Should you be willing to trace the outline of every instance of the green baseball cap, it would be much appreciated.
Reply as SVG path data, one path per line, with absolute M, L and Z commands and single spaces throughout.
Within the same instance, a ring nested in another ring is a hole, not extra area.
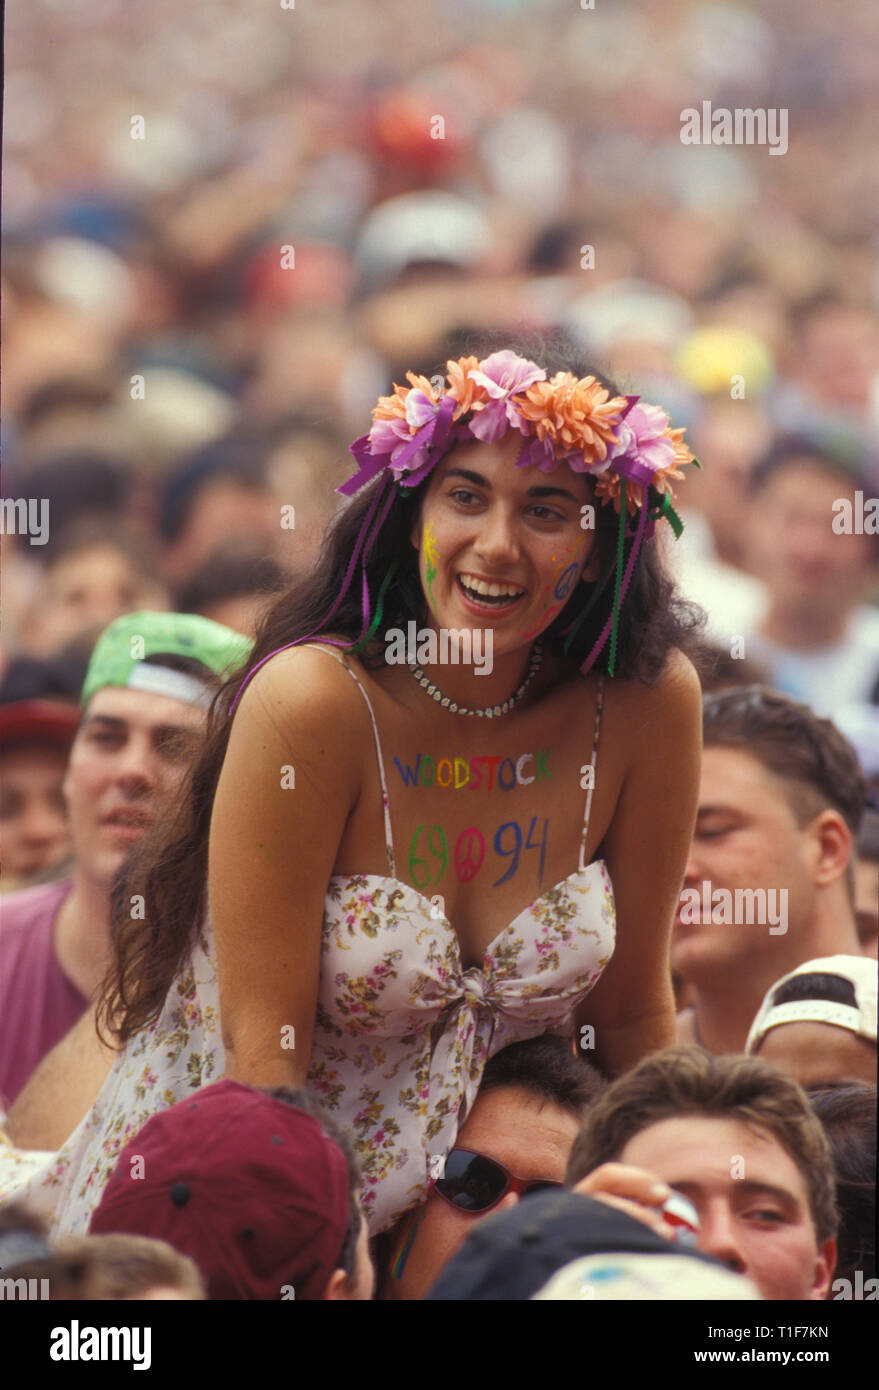
M 107 686 L 117 686 L 170 696 L 190 703 L 209 704 L 212 692 L 197 676 L 145 662 L 144 658 L 167 654 L 195 659 L 219 676 L 224 676 L 243 663 L 250 654 L 252 641 L 228 627 L 199 615 L 171 612 L 142 611 L 121 616 L 112 622 L 99 637 L 92 652 L 81 695 L 81 705 L 85 706 L 96 691 Z

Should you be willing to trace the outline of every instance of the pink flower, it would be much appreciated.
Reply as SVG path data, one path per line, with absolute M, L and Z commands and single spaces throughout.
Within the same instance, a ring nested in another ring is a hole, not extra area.
M 424 425 L 429 423 L 436 414 L 437 404 L 420 389 L 411 389 L 407 396 L 405 410 L 406 419 L 413 433 Z
M 559 461 L 556 457 L 551 440 L 535 438 L 524 443 L 517 461 L 517 466 L 522 467 L 536 466 L 540 471 L 546 473 L 554 471 Z
M 508 424 L 525 433 L 525 422 L 510 398 L 525 391 L 536 382 L 546 379 L 545 370 L 507 349 L 490 355 L 482 363 L 480 369 L 468 371 L 468 377 L 482 387 L 492 399 L 480 409 L 478 403 L 474 404 L 474 413 L 469 425 L 470 433 L 483 442 L 495 442 L 505 434 Z
M 409 427 L 405 419 L 396 418 L 391 420 L 384 419 L 376 420 L 369 432 L 369 439 L 370 449 L 373 455 L 385 455 L 389 453 L 393 456 L 393 451 L 399 451 L 411 438 Z
M 633 406 L 624 419 L 616 428 L 618 443 L 609 448 L 608 460 L 617 463 L 624 458 L 635 461 L 653 472 L 671 467 L 674 462 L 674 443 L 665 433 L 669 423 L 668 415 L 659 407 L 639 402 Z
M 392 468 L 404 450 L 408 449 L 414 436 L 436 421 L 441 396 L 433 394 L 429 384 L 422 378 L 415 378 L 409 373 L 412 383 L 423 382 L 427 389 L 414 383 L 404 396 L 402 388 L 395 388 L 399 394 L 394 403 L 397 411 L 402 410 L 402 414 L 396 412 L 388 418 L 380 416 L 375 418 L 368 436 L 370 452 L 375 457 L 389 455 Z M 426 462 L 433 436 L 433 430 L 427 430 L 418 448 L 408 454 L 405 463 L 395 473 L 415 472 Z

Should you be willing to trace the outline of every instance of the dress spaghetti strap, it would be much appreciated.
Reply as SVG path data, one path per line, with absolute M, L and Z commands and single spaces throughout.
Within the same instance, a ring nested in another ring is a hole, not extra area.
M 387 860 L 391 877 L 396 878 L 396 872 L 393 845 L 393 837 L 389 809 L 389 799 L 385 775 L 382 751 L 377 724 L 372 705 L 366 690 L 359 678 L 340 654 L 327 647 L 313 643 L 302 643 L 301 646 L 324 652 L 339 662 L 355 682 L 362 694 L 368 709 L 374 734 L 381 785 Z
M 586 800 L 580 846 L 579 868 L 580 872 L 586 867 L 584 859 L 595 780 L 595 774 L 601 717 L 603 705 L 605 682 L 605 674 L 600 672 L 598 682 L 597 702 L 591 763 L 592 774 Z

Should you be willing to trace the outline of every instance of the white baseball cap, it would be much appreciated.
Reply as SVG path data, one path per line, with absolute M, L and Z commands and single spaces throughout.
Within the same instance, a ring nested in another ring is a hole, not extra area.
M 755 1053 L 769 1030 L 786 1023 L 811 1022 L 827 1023 L 844 1028 L 876 1044 L 877 1034 L 877 961 L 863 956 L 838 955 L 807 961 L 778 980 L 766 994 L 749 1032 L 745 1047 L 746 1053 Z M 831 975 L 851 983 L 856 1000 L 853 1005 L 822 997 L 801 998 L 774 1004 L 775 996 L 787 982 L 795 978 L 812 975 Z
M 533 1297 L 533 1301 L 643 1301 L 701 1301 L 706 1300 L 759 1301 L 761 1296 L 749 1279 L 703 1260 L 679 1255 L 628 1253 L 616 1254 L 593 1254 L 573 1260 L 556 1273 Z
M 374 208 L 364 220 L 355 251 L 356 262 L 364 279 L 372 286 L 391 281 L 409 265 L 421 261 L 438 261 L 465 268 L 478 264 L 491 248 L 490 228 L 481 210 L 457 194 L 435 189 L 418 191 L 393 197 Z

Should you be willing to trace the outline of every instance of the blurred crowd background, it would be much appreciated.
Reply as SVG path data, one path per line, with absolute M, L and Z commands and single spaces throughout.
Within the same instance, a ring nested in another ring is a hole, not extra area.
M 564 337 L 585 362 L 665 407 L 704 464 L 677 492 L 687 531 L 670 555 L 687 595 L 703 603 L 727 680 L 764 679 L 840 721 L 871 775 L 879 774 L 879 537 L 833 529 L 834 503 L 879 494 L 879 326 L 876 245 L 879 10 L 863 4 L 841 11 L 818 0 L 774 0 L 767 4 L 551 0 L 298 0 L 292 5 L 223 0 L 206 7 L 161 0 L 17 0 L 7 9 L 3 147 L 3 497 L 49 501 L 48 542 L 4 535 L 2 702 L 47 697 L 75 702 L 93 640 L 116 614 L 144 608 L 197 612 L 250 632 L 267 594 L 312 561 L 375 400 L 409 369 L 432 375 L 485 331 Z M 787 108 L 790 148 L 681 144 L 681 111 L 709 100 L 717 107 Z M 65 849 L 62 831 L 34 858 L 32 872 Z M 32 881 L 26 857 L 3 890 Z

